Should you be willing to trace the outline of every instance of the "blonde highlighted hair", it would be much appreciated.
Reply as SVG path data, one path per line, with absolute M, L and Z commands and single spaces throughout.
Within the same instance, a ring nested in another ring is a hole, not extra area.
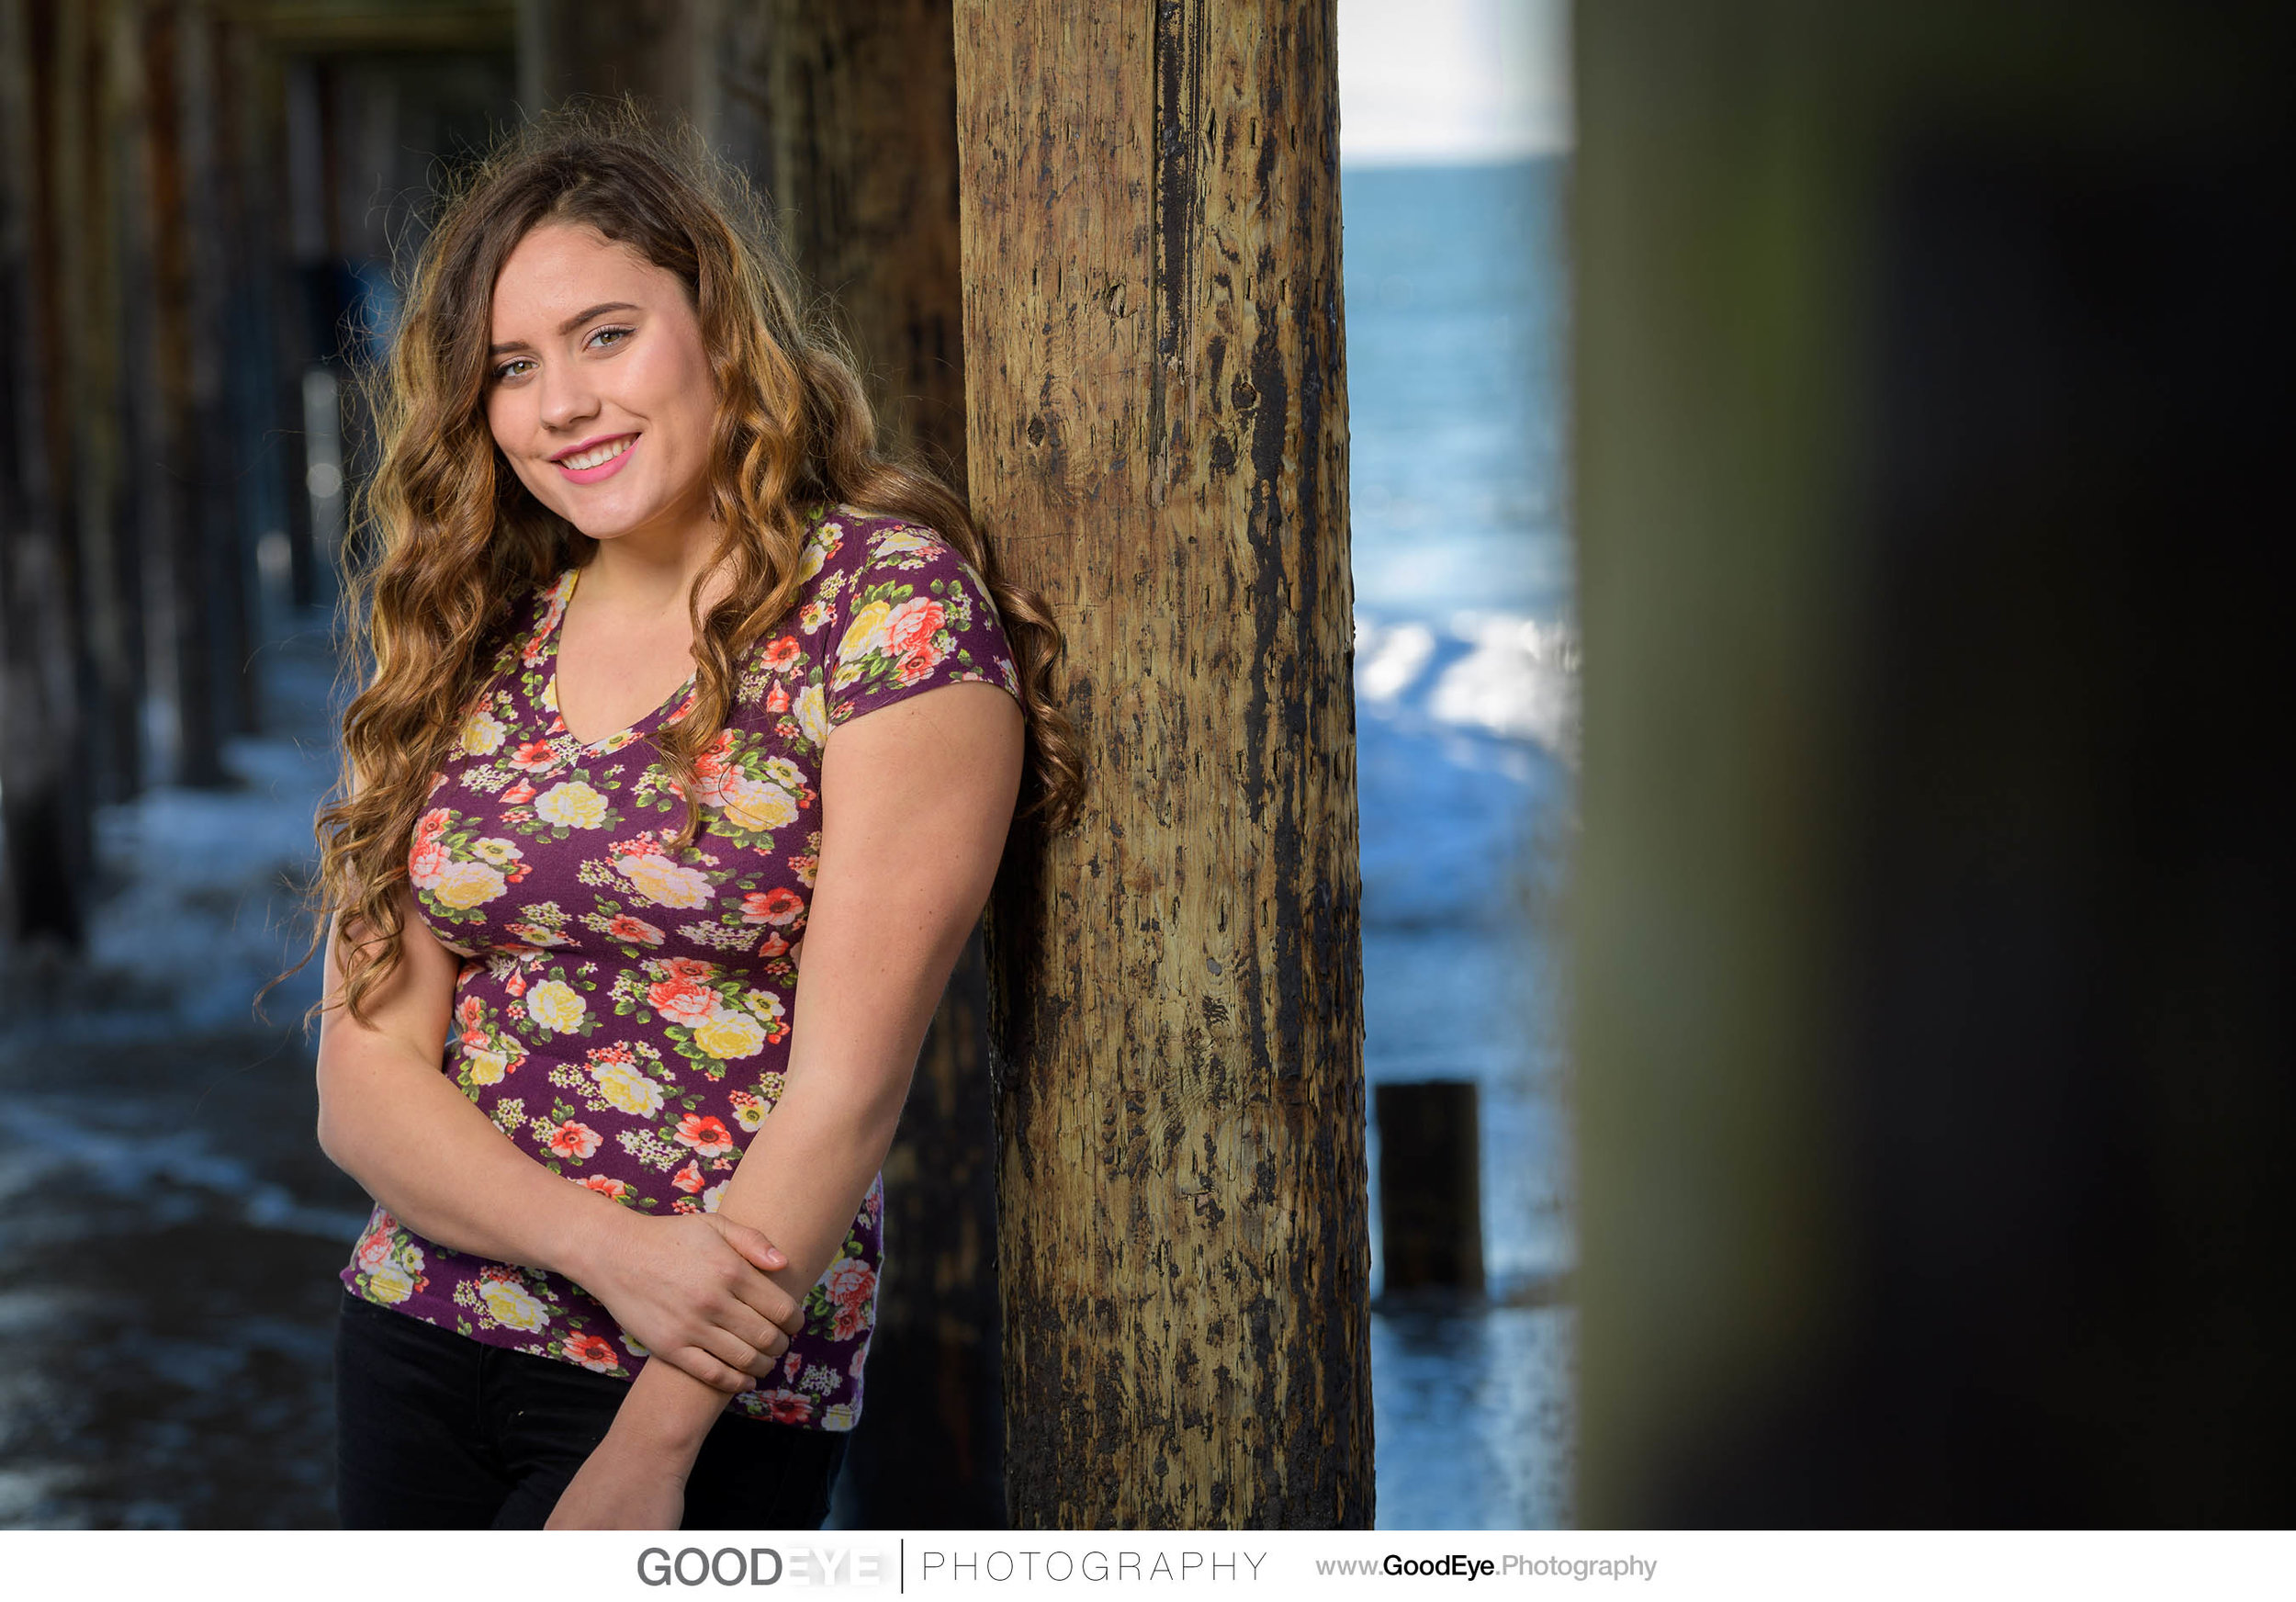
M 690 134 L 667 135 L 625 107 L 556 113 L 517 131 L 449 193 L 418 256 L 387 364 L 368 384 L 378 449 L 375 469 L 360 498 L 358 526 L 366 552 L 344 601 L 371 661 L 343 720 L 343 779 L 315 824 L 321 861 L 312 892 L 317 932 L 297 972 L 321 950 L 336 914 L 344 923 L 344 1003 L 353 1017 L 403 958 L 399 886 L 407 879 L 409 838 L 447 745 L 536 585 L 590 559 L 596 544 L 532 498 L 494 445 L 485 414 L 492 292 L 502 264 L 527 231 L 545 221 L 589 227 L 681 278 L 692 297 L 718 397 L 707 475 L 718 538 L 710 564 L 731 573 L 730 592 L 704 616 L 694 593 L 695 710 L 652 739 L 685 795 L 696 793 L 695 760 L 719 735 L 734 703 L 737 656 L 786 614 L 799 587 L 805 507 L 823 502 L 897 516 L 931 529 L 986 581 L 1019 665 L 1030 752 L 1020 816 L 1052 832 L 1072 822 L 1085 788 L 1077 739 L 1050 686 L 1062 633 L 1039 596 L 1005 581 L 963 499 L 916 456 L 880 448 L 872 409 L 835 325 L 809 313 L 800 281 L 749 186 Z M 691 844 L 699 818 L 690 805 L 677 844 Z

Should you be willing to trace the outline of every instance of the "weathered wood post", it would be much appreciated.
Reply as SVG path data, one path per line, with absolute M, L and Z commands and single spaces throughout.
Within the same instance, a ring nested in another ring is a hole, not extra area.
M 1092 788 L 1079 826 L 1056 840 L 1018 840 L 993 904 L 989 944 L 999 1122 L 1009 1507 L 1022 1527 L 1368 1526 L 1373 1509 L 1361 991 L 1334 6 L 1255 0 L 1082 8 L 1055 0 L 960 0 L 956 12 L 971 491 L 1013 577 L 1043 592 L 1067 630 L 1066 695 L 1087 750 Z

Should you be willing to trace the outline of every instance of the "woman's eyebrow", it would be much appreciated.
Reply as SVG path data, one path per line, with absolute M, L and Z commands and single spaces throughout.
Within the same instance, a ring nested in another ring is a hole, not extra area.
M 634 311 L 643 310 L 632 303 L 608 302 L 591 307 L 564 321 L 557 331 L 562 335 L 569 333 L 581 324 L 598 316 L 613 311 Z M 490 355 L 498 355 L 526 347 L 523 341 L 490 344 Z

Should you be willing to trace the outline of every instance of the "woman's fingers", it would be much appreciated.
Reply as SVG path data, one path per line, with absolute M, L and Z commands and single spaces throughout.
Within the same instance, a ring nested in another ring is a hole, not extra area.
M 769 1280 L 743 1286 L 737 1293 L 742 1303 L 788 1337 L 792 1337 L 803 1332 L 806 1316 L 803 1303 L 791 1296 L 777 1284 Z
M 787 1257 L 761 1232 L 714 1214 L 704 1214 L 707 1220 L 747 1260 L 767 1272 L 776 1271 L 787 1266 Z
M 677 1367 L 716 1390 L 730 1394 L 738 1394 L 754 1388 L 755 1381 L 742 1367 L 728 1364 L 703 1347 L 688 1345 L 676 1349 L 670 1356 Z

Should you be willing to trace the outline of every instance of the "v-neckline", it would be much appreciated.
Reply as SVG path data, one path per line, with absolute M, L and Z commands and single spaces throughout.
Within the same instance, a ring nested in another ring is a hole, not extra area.
M 698 677 L 698 666 L 663 702 L 633 723 L 590 742 L 580 741 L 565 720 L 558 687 L 558 666 L 564 621 L 582 570 L 570 567 L 559 580 L 563 589 L 545 637 L 545 655 L 550 668 L 541 692 L 540 708 L 557 719 L 561 733 L 576 740 L 580 754 L 591 754 L 616 741 L 639 733 L 681 704 L 692 689 Z

